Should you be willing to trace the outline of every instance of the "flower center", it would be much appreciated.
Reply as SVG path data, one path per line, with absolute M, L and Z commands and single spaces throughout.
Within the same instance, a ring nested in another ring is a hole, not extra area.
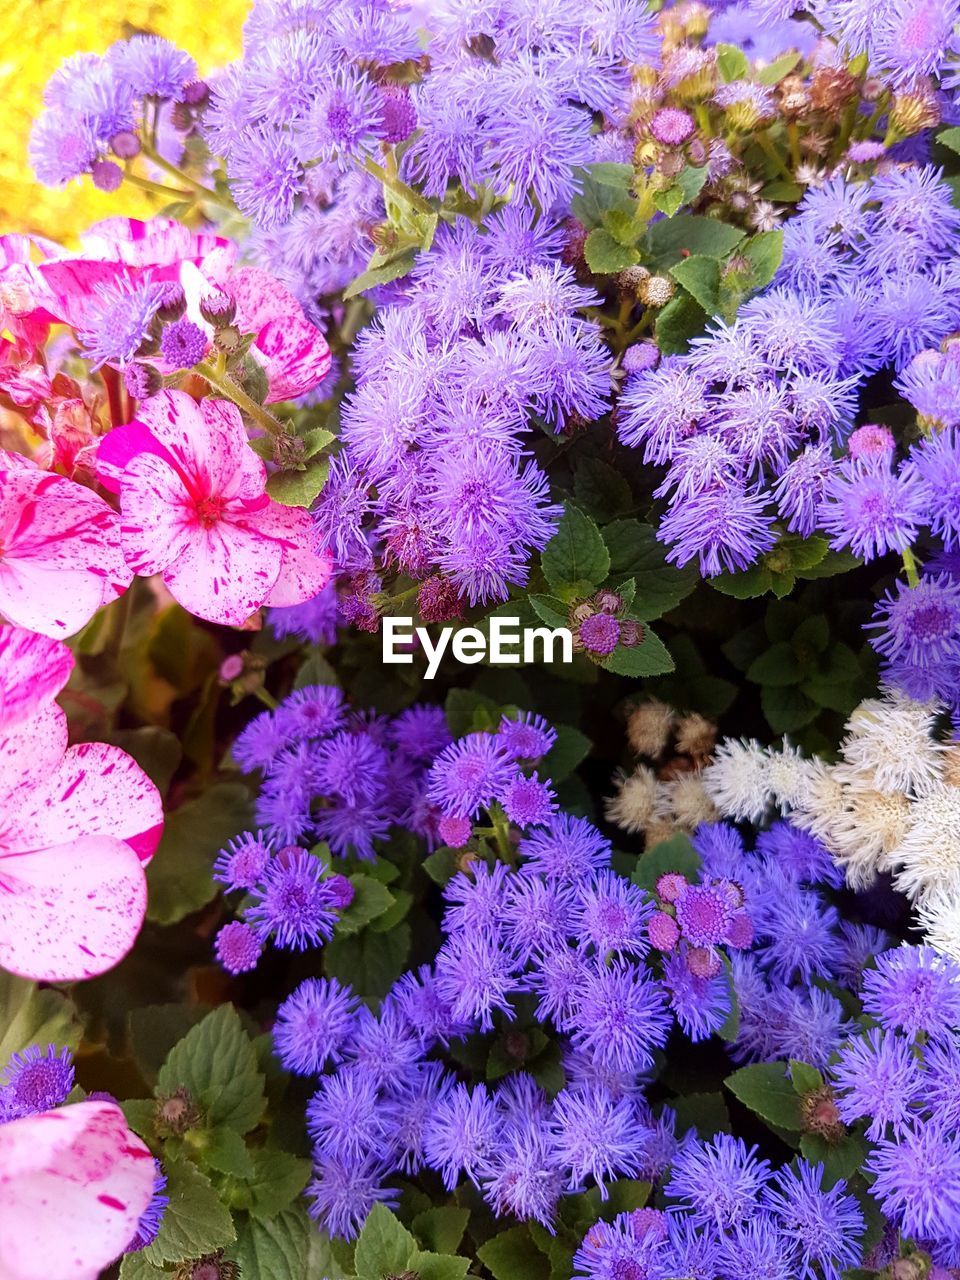
M 198 520 L 206 528 L 210 528 L 221 520 L 225 504 L 223 499 L 218 496 L 210 496 L 197 501 L 195 508 Z

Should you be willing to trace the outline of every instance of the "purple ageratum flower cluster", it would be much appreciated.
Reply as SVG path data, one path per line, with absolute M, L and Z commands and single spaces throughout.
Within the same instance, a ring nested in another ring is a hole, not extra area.
M 56 187 L 89 172 L 97 186 L 113 192 L 122 180 L 122 168 L 116 163 L 137 156 L 141 148 L 140 133 L 147 107 L 157 112 L 163 138 L 162 149 L 177 158 L 182 148 L 182 135 L 192 128 L 193 120 L 185 105 L 197 105 L 206 94 L 206 87 L 197 80 L 197 70 L 192 58 L 163 38 L 140 34 L 113 45 L 104 56 L 80 52 L 65 61 L 47 84 L 44 95 L 45 109 L 34 122 L 29 149 L 31 162 L 40 182 Z M 175 103 L 185 107 L 180 119 L 171 109 Z
M 915 370 L 911 361 L 960 325 L 960 279 L 950 254 L 960 223 L 948 186 L 932 168 L 905 167 L 853 183 L 838 175 L 807 192 L 796 216 L 784 229 L 784 259 L 770 289 L 742 307 L 733 324 L 722 324 L 694 342 L 690 353 L 628 377 L 617 408 L 622 442 L 643 449 L 645 460 L 669 468 L 656 494 L 669 503 L 658 533 L 678 565 L 697 557 L 704 574 L 743 570 L 775 544 L 780 528 L 805 537 L 821 529 L 836 549 L 848 548 L 867 559 L 907 547 L 920 528 L 945 516 L 928 517 L 929 500 L 914 467 L 895 469 L 892 451 L 858 450 L 851 438 L 849 459 L 837 456 L 852 434 L 860 382 L 887 364 L 905 372 L 905 387 L 932 408 L 943 370 L 938 361 Z
M 510 205 L 490 219 L 485 232 L 466 219 L 441 227 L 431 249 L 421 254 L 411 275 L 393 290 L 397 301 L 383 308 L 359 338 L 354 356 L 357 389 L 345 399 L 341 419 L 342 449 L 316 511 L 319 530 L 340 564 L 360 571 L 372 567 L 375 557 L 416 580 L 447 583 L 450 599 L 446 612 L 430 605 L 437 592 L 421 597 L 421 611 L 434 622 L 450 616 L 460 597 L 487 604 L 507 598 L 509 587 L 526 582 L 531 552 L 547 545 L 561 510 L 550 503 L 546 476 L 530 455 L 527 435 L 532 415 L 556 429 L 596 418 L 608 408 L 612 360 L 596 324 L 579 313 L 600 299 L 555 258 L 559 244 L 556 225 L 528 208 Z
M 0 1071 L 0 1124 L 8 1122 L 57 1108 L 65 1103 L 74 1085 L 74 1068 L 72 1055 L 68 1049 L 57 1050 L 52 1044 L 43 1049 L 33 1043 L 19 1053 L 15 1053 Z

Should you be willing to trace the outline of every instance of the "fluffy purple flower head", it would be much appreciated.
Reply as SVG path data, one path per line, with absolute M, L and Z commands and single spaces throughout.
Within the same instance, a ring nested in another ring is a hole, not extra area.
M 337 896 L 324 879 L 325 865 L 320 859 L 300 848 L 289 848 L 280 851 L 267 867 L 260 881 L 251 892 L 253 903 L 244 910 L 244 918 L 253 926 L 262 941 L 272 937 L 276 946 L 287 949 L 303 950 L 308 946 L 316 946 L 332 937 L 338 914 L 334 905 Z
M 293 142 L 287 135 L 271 131 L 256 131 L 251 129 L 244 136 L 242 142 L 231 154 L 228 170 L 232 194 L 240 211 L 264 230 L 272 230 L 290 221 L 295 209 L 298 198 L 304 190 L 305 173 Z
M 627 1070 L 642 1071 L 653 1063 L 653 1052 L 665 1042 L 670 1024 L 670 1019 L 663 990 L 643 969 L 621 961 L 599 970 L 588 970 L 579 991 L 572 1037 L 574 1045 L 588 1053 L 600 1064 Z
M 37 117 L 31 129 L 29 144 L 29 159 L 37 179 L 46 186 L 59 187 L 89 171 L 97 159 L 99 148 L 95 136 L 82 120 L 67 121 L 58 111 L 46 110 Z
M 932 1121 L 925 1121 L 905 1130 L 894 1140 L 880 1140 L 866 1160 L 866 1169 L 875 1176 L 871 1190 L 887 1217 L 898 1224 L 902 1233 L 924 1239 L 956 1239 L 960 1229 L 960 1140 L 955 1133 Z
M 865 1011 L 887 1028 L 902 1031 L 913 1037 L 922 1033 L 934 1038 L 948 1036 L 960 1027 L 960 963 L 926 946 L 901 946 L 877 956 L 876 968 L 865 972 L 863 980 L 863 1003 Z
M 181 101 L 185 87 L 197 78 L 197 68 L 193 59 L 166 39 L 151 35 L 139 35 L 112 45 L 107 57 L 118 77 L 130 87 L 138 97 L 154 97 Z
M 309 685 L 293 691 L 274 712 L 277 729 L 283 732 L 291 742 L 303 739 L 323 738 L 341 728 L 345 721 L 347 710 L 342 692 L 336 685 Z
M 920 669 L 935 668 L 941 664 L 960 661 L 960 583 L 947 573 L 924 578 L 915 587 L 900 582 L 880 601 L 869 629 L 880 632 L 870 640 L 873 647 L 891 662 L 903 662 Z
M 298 1075 L 318 1075 L 327 1064 L 341 1061 L 343 1047 L 355 1026 L 359 1002 L 350 989 L 342 986 L 336 979 L 311 979 L 304 980 L 280 1005 L 273 1031 L 275 1050 L 283 1066 Z
M 647 893 L 613 871 L 601 871 L 580 889 L 573 919 L 573 927 L 580 946 L 604 957 L 610 954 L 641 956 L 647 951 L 647 927 L 654 907 Z
M 582 620 L 578 625 L 576 639 L 586 652 L 597 657 L 607 657 L 613 652 L 620 640 L 621 626 L 617 618 L 605 613 L 595 613 Z
M 670 1179 L 665 1188 L 665 1195 L 690 1214 L 697 1223 L 729 1229 L 754 1217 L 770 1178 L 769 1162 L 759 1158 L 757 1146 L 748 1148 L 742 1139 L 719 1133 L 709 1142 L 691 1142 L 681 1147 L 674 1159 Z
M 667 146 L 680 146 L 691 138 L 696 128 L 696 124 L 692 116 L 687 112 L 677 108 L 668 107 L 657 110 L 651 120 L 648 128 L 655 140 Z
M 307 1105 L 307 1129 L 318 1155 L 357 1164 L 383 1150 L 384 1129 L 377 1103 L 378 1090 L 375 1082 L 360 1071 L 339 1070 L 323 1077 L 317 1090 Z
M 828 478 L 819 512 L 819 524 L 830 536 L 831 546 L 837 550 L 847 548 L 862 559 L 870 560 L 894 550 L 903 551 L 913 541 L 924 517 L 918 485 L 906 471 L 892 472 L 887 459 L 872 462 L 844 461 Z
M 502 742 L 495 736 L 488 733 L 473 733 L 447 746 L 435 760 L 429 774 L 427 792 L 429 799 L 441 809 L 446 816 L 463 817 L 475 815 L 481 807 L 487 807 L 512 779 L 515 767 Z
M 189 369 L 201 362 L 206 351 L 208 339 L 201 328 L 185 317 L 166 325 L 161 336 L 160 349 L 163 359 L 175 369 Z
M 556 732 L 543 717 L 533 713 L 522 713 L 516 718 L 503 716 L 496 734 L 501 742 L 514 759 L 528 761 L 538 760 L 547 755 L 557 739 Z
M 498 938 L 470 931 L 448 940 L 438 953 L 435 966 L 438 989 L 443 998 L 449 1002 L 453 1016 L 458 1020 L 477 1023 L 482 1031 L 487 1032 L 493 1028 L 493 1013 L 498 1010 L 509 1018 L 514 1016 L 509 998 L 520 989 L 516 959 Z
M 589 821 L 561 812 L 551 818 L 544 828 L 528 834 L 520 843 L 519 850 L 523 860 L 522 869 L 526 874 L 542 875 L 547 879 L 577 886 L 584 878 L 609 866 L 612 851 L 610 844 Z
M 847 1124 L 866 1116 L 870 1121 L 865 1134 L 872 1141 L 880 1140 L 889 1125 L 897 1132 L 902 1131 L 914 1114 L 914 1109 L 925 1090 L 921 1069 L 908 1041 L 894 1033 L 872 1028 L 842 1049 L 839 1060 L 832 1070 L 832 1077 L 840 1093 L 837 1104 L 841 1117 Z
M 383 101 L 377 88 L 363 73 L 348 65 L 340 67 L 325 79 L 296 140 L 300 156 L 305 163 L 317 160 L 333 161 L 346 168 L 352 160 L 368 155 L 384 133 Z
M 925 520 L 934 534 L 940 537 L 947 551 L 960 547 L 960 430 L 951 428 L 937 432 L 925 438 L 912 448 L 906 470 L 915 478 L 924 510 Z
M 267 615 L 268 625 L 278 639 L 292 636 L 312 644 L 333 645 L 337 638 L 337 598 L 335 581 L 330 581 L 314 598 L 299 605 L 270 608 Z
M 476 1184 L 487 1170 L 499 1136 L 501 1119 L 486 1087 L 481 1085 L 471 1089 L 459 1082 L 439 1098 L 425 1128 L 424 1147 L 427 1163 L 439 1173 L 447 1190 L 453 1190 L 463 1172 Z
M 733 484 L 716 486 L 674 504 L 662 522 L 657 536 L 671 547 L 666 559 L 680 567 L 697 557 L 703 574 L 713 577 L 725 571 L 735 572 L 746 568 L 774 545 L 776 538 L 767 509 L 767 494 L 752 492 Z
M 554 1100 L 550 1128 L 551 1147 L 558 1164 L 567 1171 L 567 1188 L 572 1191 L 581 1191 L 590 1179 L 599 1186 L 602 1198 L 606 1196 L 605 1179 L 637 1176 L 644 1135 L 644 1127 L 632 1099 L 624 1097 L 615 1099 L 601 1089 L 571 1091 L 563 1088 Z
M 865 1227 L 864 1217 L 856 1198 L 847 1193 L 845 1180 L 836 1181 L 831 1187 L 824 1187 L 824 1167 L 799 1160 L 796 1167 L 786 1166 L 775 1175 L 772 1186 L 764 1193 L 764 1208 L 773 1213 L 781 1239 L 795 1251 L 798 1280 L 839 1280 L 842 1272 L 857 1265 L 862 1256 L 861 1240 Z
M 219 930 L 215 939 L 215 954 L 220 965 L 229 973 L 235 975 L 255 969 L 262 953 L 263 943 L 255 930 L 248 924 L 238 921 L 230 921 Z
M 96 286 L 94 296 L 88 301 L 82 328 L 77 332 L 85 355 L 96 369 L 105 364 L 124 366 L 132 360 L 149 335 L 154 318 L 162 302 L 162 287 L 146 278 L 138 282 L 122 278 L 116 282 Z
M 137 1230 L 133 1238 L 127 1246 L 125 1252 L 134 1252 L 144 1249 L 157 1238 L 170 1197 L 165 1194 L 167 1179 L 158 1160 L 154 1160 L 155 1176 L 153 1194 L 137 1225 Z
M 696 948 L 667 955 L 664 960 L 664 979 L 669 995 L 671 1008 L 686 1036 L 694 1043 L 699 1043 L 721 1029 L 731 1010 L 729 991 L 719 954 Z M 708 973 L 698 974 L 695 957 L 702 953 L 710 963 Z
M 729 886 L 722 885 L 686 885 L 680 892 L 675 900 L 676 922 L 684 939 L 694 947 L 713 946 L 726 941 L 737 905 Z
M 399 1198 L 398 1192 L 384 1185 L 387 1170 L 373 1157 L 360 1162 L 344 1161 L 331 1156 L 323 1156 L 314 1163 L 314 1175 L 305 1192 L 309 1202 L 308 1212 L 328 1234 L 348 1240 L 355 1238 L 375 1203 L 395 1206 Z
M 0 1122 L 12 1120 L 54 1109 L 65 1102 L 74 1085 L 74 1069 L 71 1051 L 65 1048 L 58 1050 L 52 1044 L 43 1049 L 33 1043 L 20 1052 L 12 1055 L 0 1073 Z
M 536 773 L 527 776 L 518 771 L 514 777 L 504 788 L 500 794 L 500 801 L 509 820 L 519 827 L 545 823 L 556 810 L 555 793 L 547 782 L 540 781 Z

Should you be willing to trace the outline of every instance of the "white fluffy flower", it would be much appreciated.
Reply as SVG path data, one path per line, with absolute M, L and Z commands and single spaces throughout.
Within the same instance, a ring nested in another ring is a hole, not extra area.
M 714 759 L 703 771 L 704 787 L 722 815 L 737 820 L 757 823 L 762 819 L 774 798 L 769 785 L 769 757 L 765 748 L 755 740 L 726 739 L 718 745 Z
M 960 959 L 960 886 L 930 894 L 918 909 L 918 923 L 925 933 L 927 943 L 939 951 Z
M 604 800 L 604 809 L 607 819 L 629 833 L 634 834 L 644 830 L 652 821 L 663 801 L 658 790 L 660 786 L 652 769 L 641 765 L 630 775 L 620 775 L 615 780 L 617 791 L 615 795 Z
M 874 776 L 876 789 L 883 791 L 911 791 L 920 793 L 940 783 L 943 746 L 931 736 L 936 714 L 936 704 L 918 702 L 892 690 L 885 697 L 864 700 L 853 712 L 847 725 L 847 736 L 841 748 L 842 759 L 852 770 Z
M 960 789 L 941 785 L 916 799 L 911 806 L 908 829 L 899 844 L 891 851 L 890 861 L 898 866 L 896 887 L 914 901 L 932 892 L 945 891 L 960 883 Z
M 796 809 L 801 803 L 809 786 L 817 779 L 816 762 L 804 758 L 798 749 L 793 747 L 785 737 L 779 749 L 770 749 L 767 756 L 766 784 L 783 813 Z

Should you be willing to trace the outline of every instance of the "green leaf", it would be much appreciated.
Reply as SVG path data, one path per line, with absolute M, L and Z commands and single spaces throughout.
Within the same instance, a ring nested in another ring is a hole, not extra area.
M 417 1248 L 415 1238 L 383 1203 L 376 1203 L 368 1214 L 357 1243 L 355 1255 L 356 1272 L 360 1280 L 378 1280 L 391 1275 L 399 1275 L 408 1270 Z
M 324 950 L 324 970 L 326 974 L 352 986 L 359 995 L 368 998 L 382 998 L 404 970 L 411 946 L 411 929 L 408 921 L 403 921 L 387 933 L 364 932 L 348 938 L 334 938 Z
M 679 1137 L 692 1128 L 702 1139 L 708 1140 L 716 1133 L 727 1133 L 731 1132 L 730 1117 L 722 1093 L 715 1091 L 689 1093 L 670 1100 L 670 1106 L 675 1110 L 677 1119 L 676 1130 Z
M 264 1280 L 305 1280 L 311 1235 L 314 1229 L 304 1207 L 298 1206 L 286 1210 L 267 1220 L 250 1217 L 241 1218 L 238 1224 L 237 1239 L 228 1256 L 239 1264 L 241 1276 Z
M 595 182 L 619 191 L 628 193 L 632 190 L 636 175 L 632 165 L 623 163 L 607 162 L 597 162 L 588 166 L 588 171 L 591 179 Z
M 163 1269 L 153 1266 L 144 1256 L 142 1250 L 126 1254 L 122 1259 L 119 1274 L 119 1280 L 156 1280 L 166 1274 Z
M 717 67 L 724 84 L 740 79 L 746 79 L 750 73 L 750 64 L 744 52 L 736 46 L 720 42 L 716 47 L 716 55 Z
M 960 153 L 960 127 L 954 126 L 943 130 L 936 135 L 936 141 L 946 147 L 955 152 Z
M 76 1049 L 82 1037 L 82 1028 L 72 1001 L 54 988 L 38 988 L 37 984 L 0 969 L 0 1065 L 5 1064 L 14 1053 L 19 1053 L 30 1044 L 51 1045 L 60 1048 Z
M 282 505 L 291 507 L 310 508 L 326 484 L 329 473 L 330 462 L 328 457 L 323 457 L 308 463 L 303 470 L 282 471 L 273 473 L 267 480 L 267 491 L 272 498 Z
M 572 213 L 587 229 L 604 226 L 610 213 L 616 211 L 624 214 L 632 220 L 640 208 L 631 193 L 634 176 L 632 166 L 622 165 L 610 165 L 605 162 L 574 171 L 582 190 L 572 200 Z
M 740 600 L 756 598 L 771 590 L 774 582 L 774 575 L 770 570 L 761 564 L 736 573 L 724 573 L 710 577 L 708 581 L 713 588 L 724 594 Z
M 230 1212 L 221 1202 L 208 1178 L 186 1159 L 166 1159 L 164 1165 L 167 1181 L 166 1194 L 170 1197 L 156 1239 L 142 1252 L 145 1260 L 158 1266 L 166 1262 L 178 1263 L 184 1260 L 197 1258 L 230 1244 L 237 1238 Z
M 790 1059 L 788 1064 L 791 1081 L 794 1089 L 799 1095 L 807 1094 L 823 1087 L 824 1081 L 821 1072 L 816 1068 L 802 1061 Z
M 799 571 L 799 576 L 806 580 L 815 580 L 849 572 L 861 566 L 863 562 L 857 557 L 849 552 L 829 550 L 813 566 L 806 567 Z
M 804 194 L 804 187 L 797 183 L 779 179 L 774 179 L 764 185 L 760 193 L 763 198 L 772 201 L 778 201 L 792 204 L 798 202 Z
M 384 912 L 371 921 L 369 927 L 376 932 L 386 932 L 392 929 L 400 922 L 405 919 L 413 904 L 413 896 L 409 891 L 402 889 L 392 890 L 393 904 Z
M 802 1124 L 801 1103 L 786 1073 L 785 1064 L 776 1062 L 752 1064 L 742 1068 L 726 1078 L 725 1085 L 745 1105 L 770 1124 L 789 1131 L 799 1131 Z
M 583 458 L 578 465 L 574 481 L 574 497 L 580 509 L 597 521 L 604 523 L 628 513 L 633 509 L 634 501 L 630 486 L 618 470 L 607 463 L 595 458 Z
M 349 906 L 341 915 L 336 925 L 335 936 L 340 937 L 354 934 L 388 910 L 395 902 L 394 896 L 385 886 L 371 876 L 359 872 L 349 877 L 354 889 L 354 896 Z
M 253 1176 L 246 1189 L 250 1199 L 249 1212 L 257 1218 L 268 1219 L 289 1206 L 303 1190 L 311 1176 L 311 1161 L 293 1156 L 286 1152 L 269 1148 L 259 1148 L 252 1152 L 254 1168 Z
M 610 556 L 599 530 L 594 521 L 574 506 L 567 505 L 556 532 L 541 556 L 542 569 L 551 588 L 558 593 L 570 593 L 571 597 L 587 595 L 602 583 L 610 569 Z
M 784 640 L 773 645 L 752 662 L 746 672 L 747 680 L 766 686 L 776 686 L 795 685 L 798 680 L 802 678 L 802 668 L 792 645 Z
M 570 775 L 591 750 L 592 744 L 591 740 L 577 729 L 567 725 L 557 726 L 557 739 L 544 760 L 542 768 L 543 776 L 548 777 L 555 783 L 559 782 Z
M 616 674 L 640 678 L 664 674 L 674 670 L 674 662 L 665 645 L 649 628 L 645 626 L 642 641 L 634 647 L 619 646 L 599 664 L 606 670 Z
M 653 203 L 656 209 L 668 218 L 672 218 L 679 210 L 684 202 L 683 192 L 678 181 L 663 190 L 656 193 L 653 197 Z
M 691 255 L 702 255 L 725 259 L 746 236 L 742 229 L 713 218 L 690 214 L 683 214 L 670 219 L 665 219 L 650 225 L 647 231 L 647 250 L 659 268 L 666 268 Z
M 369 267 L 352 281 L 343 294 L 343 299 L 346 301 L 378 285 L 392 282 L 406 275 L 412 268 L 416 259 L 416 252 L 411 249 L 398 257 L 388 265 Z
M 302 438 L 304 445 L 304 456 L 309 459 L 318 453 L 337 438 L 333 432 L 324 428 L 317 427 L 306 432 Z
M 755 74 L 755 78 L 758 83 L 769 86 L 777 84 L 789 74 L 801 59 L 801 52 L 794 50 L 783 55 L 764 67 L 758 69 Z
M 802 662 L 805 655 L 823 654 L 830 642 L 829 622 L 824 614 L 807 615 L 797 628 L 792 638 L 793 648 Z M 854 658 L 857 674 L 859 674 L 859 667 Z
M 210 1169 L 242 1179 L 253 1178 L 255 1171 L 253 1160 L 242 1137 L 235 1129 L 222 1126 L 215 1129 L 209 1134 L 200 1152 L 203 1163 Z
M 625 247 L 604 227 L 593 229 L 589 234 L 584 245 L 585 259 L 590 270 L 596 274 L 615 274 L 639 262 L 639 253 L 635 248 Z
M 751 267 L 751 285 L 753 289 L 759 289 L 767 285 L 772 279 L 781 263 L 783 248 L 783 231 L 778 229 L 758 233 L 748 239 L 738 250 L 749 262 Z
M 337 685 L 337 676 L 335 670 L 326 658 L 317 651 L 309 655 L 300 667 L 294 681 L 294 688 L 299 689 L 310 686 L 319 685 Z
M 448 694 L 445 703 L 445 714 L 452 736 L 457 738 L 475 730 L 484 729 L 490 730 L 496 728 L 500 719 L 500 707 L 492 699 L 472 690 L 461 688 L 452 688 Z
M 243 1134 L 253 1128 L 261 1118 L 265 1104 L 263 1090 L 264 1078 L 257 1069 L 256 1049 L 241 1025 L 238 1013 L 232 1005 L 222 1005 L 209 1014 L 172 1049 L 158 1075 L 157 1092 L 169 1094 L 183 1085 L 202 1111 L 209 1128 L 224 1124 Z
M 460 868 L 460 852 L 445 846 L 438 849 L 432 854 L 425 858 L 422 864 L 423 869 L 433 881 L 443 887 L 450 881 Z
M 775 734 L 791 733 L 804 727 L 815 719 L 818 711 L 818 705 L 799 688 L 764 685 L 761 691 L 761 703 L 764 715 Z
M 635 577 L 636 593 L 629 611 L 631 617 L 643 621 L 656 619 L 673 608 L 696 588 L 699 577 L 694 565 L 679 570 L 665 561 L 666 548 L 660 543 L 652 526 L 635 520 L 623 519 L 615 521 L 604 528 L 603 535 L 611 559 L 611 576 L 615 579 L 627 576 Z
M 417 1251 L 410 1262 L 410 1270 L 421 1280 L 463 1280 L 470 1266 L 470 1260 L 466 1258 L 446 1255 L 430 1252 Z
M 529 602 L 537 616 L 551 628 L 565 627 L 569 626 L 569 612 L 564 602 L 553 597 L 541 595 L 529 596 Z
M 822 1136 L 814 1134 L 806 1134 L 801 1137 L 800 1150 L 805 1159 L 814 1164 L 822 1163 L 824 1167 L 824 1183 L 829 1188 L 841 1179 L 848 1180 L 861 1169 L 868 1153 L 867 1145 L 861 1136 L 855 1133 L 847 1133 L 840 1143 L 833 1144 L 826 1141 Z
M 524 1225 L 512 1228 L 493 1237 L 477 1250 L 477 1256 L 497 1280 L 550 1280 L 551 1270 L 548 1259 L 533 1241 L 528 1227 Z
M 680 291 L 661 311 L 655 323 L 655 334 L 658 346 L 664 354 L 681 354 L 687 351 L 690 338 L 701 332 L 709 316 L 696 299 L 684 291 Z
M 433 1251 L 443 1254 L 455 1253 L 459 1247 L 471 1215 L 469 1210 L 452 1206 L 436 1206 L 417 1215 L 412 1222 L 413 1231 L 420 1240 Z
M 639 857 L 636 868 L 631 878 L 634 884 L 653 892 L 660 876 L 669 872 L 675 872 L 694 880 L 701 869 L 701 859 L 686 834 L 679 833 L 666 840 L 659 842 Z
M 670 268 L 670 274 L 688 291 L 707 314 L 714 314 L 719 308 L 720 263 L 716 258 L 696 255 L 683 260 Z
M 238 782 L 215 783 L 201 796 L 182 805 L 166 816 L 163 836 L 157 851 L 147 868 L 148 896 L 147 919 L 160 924 L 172 924 L 211 901 L 218 889 L 211 875 L 212 865 L 220 848 L 239 831 L 246 829 L 252 821 L 252 805 L 247 787 Z
M 174 774 L 182 759 L 183 753 L 178 737 L 168 730 L 151 725 L 129 730 L 116 730 L 104 735 L 103 740 L 122 749 L 134 758 L 158 789 L 161 795 L 165 795 Z

